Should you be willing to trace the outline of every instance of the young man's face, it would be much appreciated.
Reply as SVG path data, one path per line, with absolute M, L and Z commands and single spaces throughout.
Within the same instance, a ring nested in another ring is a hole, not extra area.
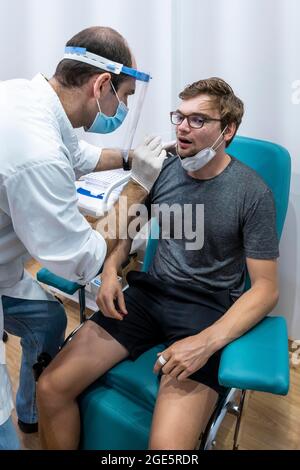
M 188 157 L 193 156 L 201 150 L 212 145 L 221 134 L 221 125 L 220 121 L 212 121 L 204 122 L 203 127 L 197 129 L 190 127 L 186 118 L 182 123 L 176 126 L 177 145 L 178 152 L 181 157 Z M 185 100 L 182 100 L 177 110 L 185 116 L 196 115 L 205 118 L 209 118 L 220 119 L 220 113 L 215 107 L 210 96 L 205 94 L 198 95 L 199 96 Z

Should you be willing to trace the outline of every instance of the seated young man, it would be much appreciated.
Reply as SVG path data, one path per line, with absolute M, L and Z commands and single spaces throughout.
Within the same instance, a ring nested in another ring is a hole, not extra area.
M 123 294 L 117 279 L 117 271 L 130 250 L 130 240 L 122 240 L 104 264 L 102 287 L 98 295 L 100 310 L 79 331 L 74 338 L 55 358 L 42 375 L 38 384 L 38 396 L 42 442 L 46 448 L 75 449 L 79 444 L 80 421 L 76 398 L 85 388 L 117 363 L 127 357 L 134 359 L 156 344 L 165 343 L 165 348 L 154 365 L 154 372 L 162 374 L 153 419 L 149 447 L 153 449 L 194 449 L 201 432 L 205 427 L 222 388 L 218 383 L 218 370 L 220 350 L 227 344 L 247 331 L 272 310 L 278 299 L 277 270 L 278 244 L 275 226 L 275 209 L 271 191 L 254 171 L 226 153 L 226 149 L 239 127 L 243 113 L 243 104 L 227 83 L 215 77 L 188 85 L 180 95 L 181 101 L 176 111 L 171 114 L 172 123 L 176 125 L 177 151 L 166 160 L 162 171 L 149 196 L 148 204 L 187 207 L 204 207 L 204 233 L 197 220 L 202 210 L 189 212 L 185 221 L 175 216 L 174 227 L 170 229 L 171 236 L 165 238 L 162 230 L 157 250 L 149 273 L 131 272 L 128 277 L 129 287 Z M 174 237 L 175 224 L 185 226 L 191 222 L 201 243 L 190 244 L 190 236 Z M 251 280 L 251 289 L 243 294 L 246 266 Z

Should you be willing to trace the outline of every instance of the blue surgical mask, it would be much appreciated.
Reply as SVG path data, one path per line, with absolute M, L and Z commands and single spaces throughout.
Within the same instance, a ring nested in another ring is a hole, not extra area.
M 88 132 L 103 134 L 111 133 L 121 126 L 125 119 L 129 110 L 127 106 L 122 102 L 120 101 L 115 89 L 112 83 L 111 84 L 113 89 L 119 102 L 119 103 L 114 116 L 108 116 L 102 113 L 98 100 L 96 99 L 99 111 L 96 116 L 94 121 L 90 128 L 84 130 Z

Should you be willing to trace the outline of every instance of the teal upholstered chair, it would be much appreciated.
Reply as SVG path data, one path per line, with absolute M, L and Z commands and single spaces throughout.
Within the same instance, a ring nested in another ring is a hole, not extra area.
M 165 347 L 161 345 L 148 351 L 135 361 L 126 360 L 116 366 L 87 389 L 80 398 L 82 425 L 82 433 L 81 448 L 86 449 L 146 449 L 149 435 L 153 410 L 159 385 L 158 378 L 152 372 L 157 352 Z M 234 445 L 237 449 L 238 432 L 246 390 L 256 390 L 285 395 L 288 391 L 289 384 L 288 343 L 286 323 L 283 317 L 267 317 L 244 335 L 224 348 L 219 369 L 219 382 L 229 389 L 224 397 L 220 398 L 200 443 L 200 448 L 207 449 L 212 447 L 219 427 L 226 412 L 232 410 L 237 417 Z M 254 169 L 264 180 L 273 192 L 277 211 L 277 229 L 279 237 L 282 231 L 288 204 L 290 177 L 290 157 L 287 151 L 280 146 L 272 143 L 243 137 L 236 137 L 228 149 L 229 153 Z M 152 221 L 152 236 L 149 240 L 144 260 L 143 271 L 148 270 L 158 242 L 155 233 L 158 229 L 156 222 Z M 46 271 L 37 278 L 60 289 L 63 281 Z M 238 406 L 236 403 L 237 389 L 241 390 Z

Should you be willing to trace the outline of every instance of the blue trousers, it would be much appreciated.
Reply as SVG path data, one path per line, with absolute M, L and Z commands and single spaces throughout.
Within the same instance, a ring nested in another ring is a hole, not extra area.
M 20 448 L 20 442 L 11 417 L 9 417 L 7 421 L 1 425 L 0 426 L 0 450 L 19 450 Z
M 37 361 L 38 356 L 43 352 L 47 352 L 52 358 L 56 355 L 63 341 L 67 322 L 65 312 L 63 306 L 57 301 L 48 301 L 17 299 L 9 297 L 3 296 L 2 300 L 4 316 L 4 327 L 7 332 L 21 338 L 22 354 L 22 359 L 20 372 L 19 387 L 16 398 L 16 410 L 19 419 L 26 423 L 35 423 L 38 419 L 37 415 L 36 402 L 35 380 L 33 374 L 32 367 Z

